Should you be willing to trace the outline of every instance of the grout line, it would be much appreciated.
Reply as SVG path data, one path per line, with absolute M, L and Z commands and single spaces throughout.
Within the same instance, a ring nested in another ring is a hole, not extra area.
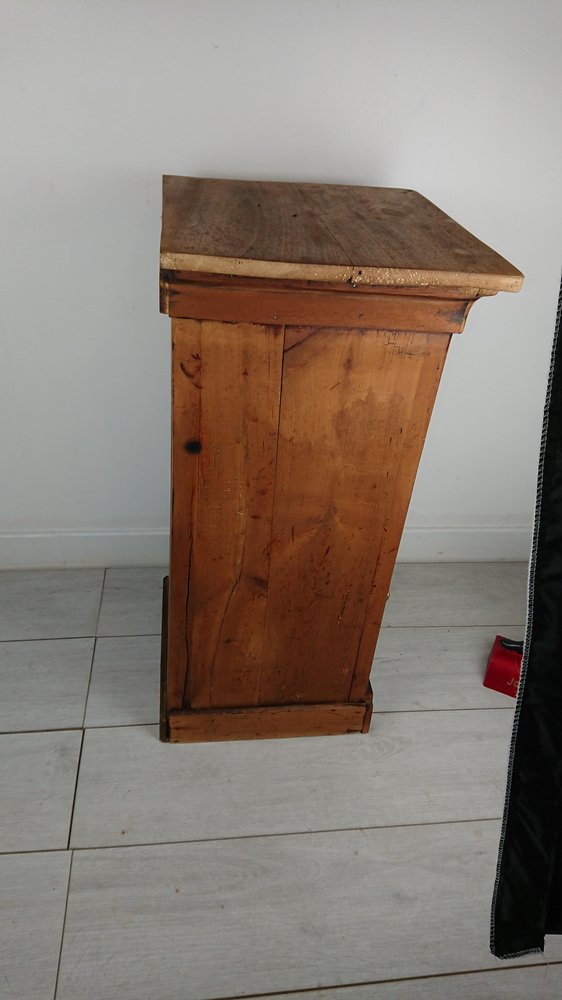
M 407 629 L 459 629 L 463 630 L 478 629 L 496 629 L 500 626 L 494 623 L 474 624 L 459 623 L 455 622 L 432 624 L 423 624 L 419 623 L 410 625 L 406 624 L 385 624 L 383 620 L 381 627 L 381 632 L 386 629 L 390 630 Z M 525 623 L 512 624 L 501 621 L 501 627 L 508 629 L 525 629 Z
M 1 639 L 0 644 L 4 643 L 35 642 L 60 641 L 67 641 L 77 639 L 93 639 L 97 638 L 101 639 L 112 638 L 139 638 L 160 636 L 159 632 L 155 633 L 126 633 L 111 635 L 72 635 L 23 638 Z
M 514 698 L 510 698 L 511 704 L 483 706 L 475 706 L 452 708 L 428 708 L 406 709 L 381 709 L 377 710 L 374 706 L 373 718 L 383 715 L 406 714 L 442 713 L 457 712 L 490 712 L 515 710 Z
M 366 826 L 331 828 L 326 829 L 283 831 L 219 837 L 204 837 L 185 840 L 156 841 L 92 845 L 88 846 L 80 845 L 64 848 L 53 848 L 12 851 L 0 851 L 0 856 L 20 855 L 44 853 L 64 853 L 65 849 L 75 852 L 88 852 L 118 850 L 134 850 L 138 848 L 190 845 L 288 837 L 307 837 L 312 835 L 341 834 L 355 832 L 449 826 L 454 826 L 470 823 L 492 823 L 501 821 L 501 815 L 497 816 L 401 823 Z
M 80 725 L 73 726 L 57 727 L 51 729 L 41 728 L 42 729 L 6 730 L 0 730 L 0 736 L 9 735 L 31 735 L 66 732 L 80 732 L 84 728 Z
M 53 1000 L 56 1000 L 56 995 L 57 995 L 60 971 L 64 938 L 66 927 L 66 923 L 71 880 L 73 861 L 73 852 L 70 850 L 70 860 L 66 895 L 62 926 L 61 931 L 61 936 L 59 952 L 56 973 L 54 990 L 53 995 Z
M 160 636 L 161 632 L 139 633 L 130 633 L 74 635 L 65 635 L 22 637 L 0 639 L 0 645 L 4 643 L 57 641 L 94 638 L 104 639 L 109 638 L 138 638 Z M 500 626 L 494 623 L 470 624 L 453 622 L 433 624 L 386 624 L 382 623 L 381 633 L 387 630 L 418 629 L 438 630 L 457 629 L 468 631 L 474 629 L 496 629 Z M 508 623 L 502 622 L 501 627 L 505 629 L 525 629 L 525 623 Z
M 82 716 L 82 728 L 84 727 L 89 696 L 94 662 L 98 638 L 97 633 L 101 612 L 107 569 L 104 569 L 99 603 L 95 626 L 95 634 L 92 651 L 91 658 L 86 695 L 84 703 L 84 708 Z
M 316 987 L 308 987 L 254 994 L 249 995 L 245 994 L 246 1000 L 266 1000 L 266 998 L 287 997 L 304 994 L 310 994 L 311 998 L 317 993 L 361 988 L 368 986 L 377 986 L 414 983 L 420 981 L 424 982 L 468 975 L 475 976 L 492 972 L 500 974 L 523 969 L 536 969 L 544 972 L 545 967 L 562 965 L 562 960 L 545 963 L 525 963 L 503 967 L 495 966 L 476 969 L 458 970 L 418 976 L 357 981 L 343 984 L 329 984 Z M 215 997 L 210 1000 L 242 1000 L 241 994 Z
M 59 733 L 107 729 L 111 730 L 133 728 L 158 727 L 159 722 L 157 718 L 127 723 L 121 722 L 113 723 L 109 722 L 60 726 L 49 728 L 4 730 L 0 728 L 0 736 L 13 735 L 34 735 L 46 733 Z M 501 712 L 514 710 L 515 704 L 510 703 L 494 705 L 458 707 L 426 708 L 376 709 L 376 700 L 373 718 L 389 715 L 428 714 L 459 712 Z M 515 700 L 510 698 L 510 702 Z
M 145 728 L 148 726 L 158 727 L 158 719 L 146 722 L 124 723 L 116 723 L 114 724 L 108 723 L 84 726 L 80 725 L 50 728 L 18 730 L 0 730 L 0 736 L 9 735 L 32 735 L 52 733 L 76 732 L 92 730 L 105 729 L 136 728 Z
M 200 838 L 195 838 L 187 840 L 153 841 L 146 842 L 83 846 L 74 844 L 72 850 L 77 851 L 101 851 L 131 849 L 151 847 L 175 846 L 212 843 L 217 843 L 286 837 L 307 837 L 313 835 L 340 834 L 355 832 L 365 832 L 381 830 L 406 829 L 410 828 L 452 826 L 469 823 L 499 822 L 502 816 L 498 816 L 419 822 L 321 829 L 317 830 L 298 830 L 266 833 L 244 834 L 232 836 Z M 5 852 L 9 853 L 37 853 L 35 852 Z
M 81 730 L 81 739 L 76 774 L 73 797 L 68 830 L 68 836 L 66 848 L 68 850 L 70 849 L 70 845 L 74 813 L 76 801 L 80 770 L 84 741 L 85 731 Z
M 97 639 L 118 638 L 137 638 L 156 637 L 160 638 L 162 633 L 157 632 L 155 633 L 132 633 L 120 634 L 97 634 Z
M 106 581 L 107 572 L 107 568 L 104 568 L 100 593 L 100 597 L 98 605 L 98 609 L 95 626 L 95 634 L 97 634 L 101 612 Z

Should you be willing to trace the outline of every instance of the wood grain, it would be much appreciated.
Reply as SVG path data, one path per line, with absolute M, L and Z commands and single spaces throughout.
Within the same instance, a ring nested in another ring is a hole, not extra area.
M 386 475 L 381 475 L 378 486 L 379 533 L 376 544 L 377 558 L 360 639 L 349 696 L 352 700 L 359 697 L 369 679 L 373 657 L 390 587 L 391 579 L 420 459 L 449 344 L 449 338 L 438 335 L 428 335 L 427 349 L 420 363 L 417 380 L 414 391 L 407 401 L 398 421 L 390 419 L 387 429 L 385 463 Z M 419 345 L 419 336 L 414 343 Z
M 462 299 L 476 299 L 482 296 L 489 296 L 497 294 L 493 291 L 474 288 L 456 287 L 452 284 L 437 289 L 423 286 L 397 286 L 357 285 L 351 282 L 323 282 L 320 286 L 311 279 L 276 279 L 230 274 L 217 274 L 179 269 L 160 269 L 160 282 L 166 299 L 166 286 L 170 284 L 194 283 L 200 285 L 209 285 L 217 287 L 242 287 L 258 290 L 270 290 L 274 288 L 279 290 L 310 291 L 318 290 L 324 292 L 331 291 L 350 296 L 365 295 L 391 295 L 403 297 L 407 296 Z M 168 311 L 162 307 L 163 312 Z
M 291 705 L 181 712 L 171 712 L 169 716 L 170 742 L 211 742 L 229 740 L 283 738 L 334 735 L 365 732 L 371 716 L 372 695 L 369 700 L 359 703 Z
M 200 357 L 196 384 L 185 369 L 183 384 L 188 395 L 196 388 L 199 399 L 199 429 L 196 454 L 189 452 L 189 438 L 176 432 L 179 464 L 193 463 L 197 477 L 195 511 L 195 542 L 190 556 L 183 552 L 180 572 L 189 577 L 189 591 L 186 640 L 191 652 L 184 705 L 199 708 L 257 705 L 267 594 L 281 377 L 283 338 L 281 328 L 242 324 L 231 325 L 203 322 L 200 326 Z M 185 611 L 181 609 L 180 623 L 185 622 Z
M 166 281 L 165 311 L 172 317 L 187 317 L 239 323 L 306 325 L 369 329 L 402 330 L 443 333 L 461 332 L 471 303 L 465 299 L 447 300 L 425 296 L 402 296 L 356 292 L 352 295 L 314 290 L 298 293 L 293 289 L 286 289 L 229 285 L 225 286 L 203 283 Z
M 200 441 L 201 373 L 201 324 L 188 320 L 177 320 L 172 322 L 172 446 L 170 555 L 168 603 L 166 700 L 168 709 L 183 707 L 190 652 L 188 625 L 191 613 L 189 603 L 193 546 L 193 529 L 197 495 L 198 451 L 186 452 L 186 443 Z
M 250 276 L 385 285 L 469 287 L 492 291 L 516 291 L 522 286 L 522 273 L 416 192 L 402 189 L 175 177 L 164 177 L 164 207 L 161 249 L 161 268 Z
M 386 536 L 400 531 L 416 469 L 408 452 L 412 441 L 424 442 L 425 420 L 411 415 L 428 393 L 427 377 L 441 365 L 448 340 L 446 336 L 371 331 L 329 330 L 291 327 L 286 332 L 267 615 L 259 697 L 262 704 L 344 701 L 348 700 L 373 584 L 378 582 Z M 369 680 L 363 672 L 355 684 L 353 701 L 362 698 Z M 401 482 L 405 484 L 397 508 L 390 506 Z M 371 660 L 375 640 L 371 633 Z M 389 586 L 385 575 L 382 586 Z
M 166 177 L 164 183 L 161 271 L 162 308 L 173 317 L 173 433 L 169 635 L 163 673 L 164 734 L 174 739 L 213 739 L 301 733 L 307 717 L 311 732 L 335 732 L 328 707 L 341 714 L 364 702 L 359 727 L 366 733 L 370 722 L 369 673 L 409 501 L 450 338 L 462 330 L 470 307 L 479 295 L 520 288 L 522 274 L 416 192 L 396 189 Z

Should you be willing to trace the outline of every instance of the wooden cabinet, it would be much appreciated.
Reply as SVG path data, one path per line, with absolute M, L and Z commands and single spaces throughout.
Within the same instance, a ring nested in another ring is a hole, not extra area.
M 479 296 L 520 289 L 522 274 L 416 192 L 394 189 L 165 177 L 161 255 L 161 305 L 172 321 L 172 494 L 169 586 L 165 584 L 161 736 L 168 741 L 192 741 L 367 732 L 373 708 L 369 675 L 413 483 L 451 335 L 462 331 L 469 307 Z

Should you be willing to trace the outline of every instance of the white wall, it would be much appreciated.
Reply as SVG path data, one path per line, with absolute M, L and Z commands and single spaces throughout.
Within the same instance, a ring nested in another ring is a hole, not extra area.
M 405 186 L 419 190 L 526 272 L 524 292 L 485 300 L 475 305 L 466 332 L 453 343 L 422 462 L 402 551 L 402 558 L 525 558 L 528 550 L 540 426 L 560 267 L 562 132 L 560 125 L 562 6 L 555 0 L 139 0 L 3 0 L 0 9 L 2 261 L 0 394 L 2 399 L 1 450 L 0 560 L 4 566 L 165 561 L 168 508 L 168 319 L 158 315 L 158 255 L 161 173 Z

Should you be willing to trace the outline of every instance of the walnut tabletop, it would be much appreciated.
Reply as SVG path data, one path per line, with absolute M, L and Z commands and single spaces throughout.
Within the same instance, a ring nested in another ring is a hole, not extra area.
M 413 190 L 377 187 L 213 179 L 164 176 L 161 263 L 162 270 L 263 278 L 407 288 L 454 288 L 480 294 L 519 290 L 524 280 L 520 271 L 421 195 Z

